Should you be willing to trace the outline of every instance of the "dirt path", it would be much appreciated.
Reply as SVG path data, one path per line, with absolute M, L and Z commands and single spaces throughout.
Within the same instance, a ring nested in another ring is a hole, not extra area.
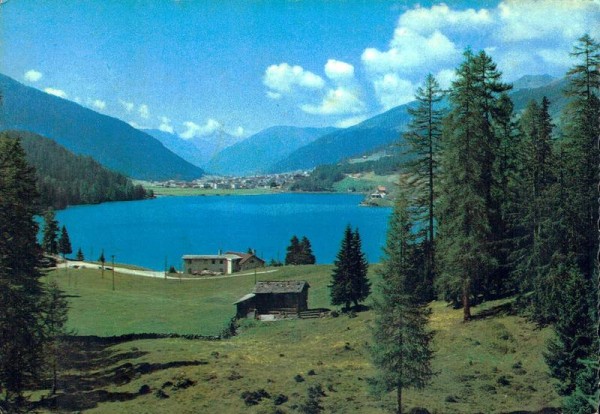
M 116 273 L 127 274 L 137 276 L 160 278 L 165 278 L 165 271 L 157 271 L 125 268 L 123 267 L 115 266 L 114 269 Z M 206 280 L 226 278 L 254 275 L 254 271 L 239 273 L 235 273 L 226 275 L 191 277 L 185 277 L 166 273 L 166 279 L 182 280 Z M 57 264 L 57 268 L 81 268 L 98 269 L 101 267 L 97 263 L 93 263 L 82 261 L 66 261 L 66 263 Z M 277 272 L 278 268 L 269 270 L 257 271 L 256 274 L 265 274 Z M 105 265 L 105 271 L 112 271 L 112 266 Z

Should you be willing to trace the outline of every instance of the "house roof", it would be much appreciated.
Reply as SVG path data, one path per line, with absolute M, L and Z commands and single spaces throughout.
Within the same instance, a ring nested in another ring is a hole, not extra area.
M 240 260 L 241 258 L 240 256 L 233 254 L 223 254 L 221 255 L 184 255 L 183 258 L 184 260 L 189 259 L 193 260 L 196 259 L 221 259 L 236 260 Z
M 305 287 L 310 287 L 307 281 L 290 280 L 288 281 L 261 281 L 257 282 L 252 292 L 256 294 L 275 293 L 297 293 L 302 292 Z
M 248 300 L 256 296 L 255 295 L 254 293 L 250 293 L 248 294 L 247 294 L 235 302 L 233 303 L 236 304 L 237 304 Z
M 263 262 L 265 261 L 254 254 L 249 253 L 231 252 L 226 252 L 226 254 L 236 255 L 240 257 L 241 257 L 241 259 L 240 264 L 244 264 L 246 262 L 251 258 L 254 257 L 258 260 Z

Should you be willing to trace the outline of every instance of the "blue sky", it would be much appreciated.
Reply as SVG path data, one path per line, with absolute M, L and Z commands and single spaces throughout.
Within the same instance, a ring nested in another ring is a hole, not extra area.
M 585 32 L 600 39 L 600 0 L 551 0 L 423 2 L 401 1 L 327 1 L 305 0 L 288 1 L 96 0 L 11 0 L 0 6 L 0 71 L 27 85 L 55 94 L 140 127 L 162 129 L 184 138 L 201 137 L 221 129 L 244 137 L 273 125 L 319 126 L 348 126 L 410 100 L 416 88 L 429 71 L 444 85 L 448 85 L 465 48 L 484 49 L 493 57 L 509 82 L 525 74 L 548 74 L 560 77 L 572 63 L 568 55 L 574 41 Z

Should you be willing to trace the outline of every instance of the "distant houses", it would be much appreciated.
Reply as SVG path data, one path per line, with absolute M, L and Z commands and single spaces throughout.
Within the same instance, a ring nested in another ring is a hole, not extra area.
M 252 292 L 244 296 L 234 303 L 237 308 L 236 316 L 239 318 L 258 318 L 261 316 L 273 316 L 271 317 L 293 315 L 298 316 L 300 313 L 308 310 L 308 290 L 310 286 L 307 281 L 291 280 L 285 281 L 261 281 L 257 282 Z
M 209 255 L 183 255 L 183 273 L 190 275 L 203 275 L 230 274 L 238 272 L 245 271 L 265 266 L 265 261 L 253 253 L 227 252 L 223 254 Z

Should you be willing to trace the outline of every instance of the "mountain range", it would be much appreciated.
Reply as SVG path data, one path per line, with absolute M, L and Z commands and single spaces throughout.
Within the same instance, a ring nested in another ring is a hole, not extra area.
M 158 140 L 120 120 L 101 114 L 72 102 L 26 86 L 6 76 L 0 74 L 0 92 L 3 98 L 0 110 L 0 130 L 18 130 L 29 131 L 50 138 L 74 153 L 90 156 L 108 168 L 134 178 L 150 180 L 162 180 L 174 178 L 189 180 L 202 176 L 203 171 L 166 149 Z
M 311 169 L 319 165 L 337 163 L 344 159 L 358 156 L 399 141 L 410 119 L 408 110 L 415 102 L 399 106 L 346 129 L 279 126 L 268 128 L 243 140 L 220 131 L 209 136 L 185 140 L 173 134 L 157 130 L 138 130 L 119 120 L 98 113 L 74 103 L 23 85 L 0 74 L 0 90 L 3 96 L 3 104 L 0 110 L 0 129 L 17 129 L 29 131 L 48 137 L 77 154 L 89 155 L 105 166 L 134 178 L 154 180 L 178 179 L 189 180 L 200 177 L 205 169 L 209 172 L 225 175 L 246 175 Z M 514 87 L 510 94 L 517 112 L 521 111 L 531 99 L 540 100 L 544 95 L 550 99 L 550 114 L 556 118 L 568 101 L 562 92 L 566 85 L 566 79 L 555 79 L 547 75 L 524 76 L 513 83 Z

